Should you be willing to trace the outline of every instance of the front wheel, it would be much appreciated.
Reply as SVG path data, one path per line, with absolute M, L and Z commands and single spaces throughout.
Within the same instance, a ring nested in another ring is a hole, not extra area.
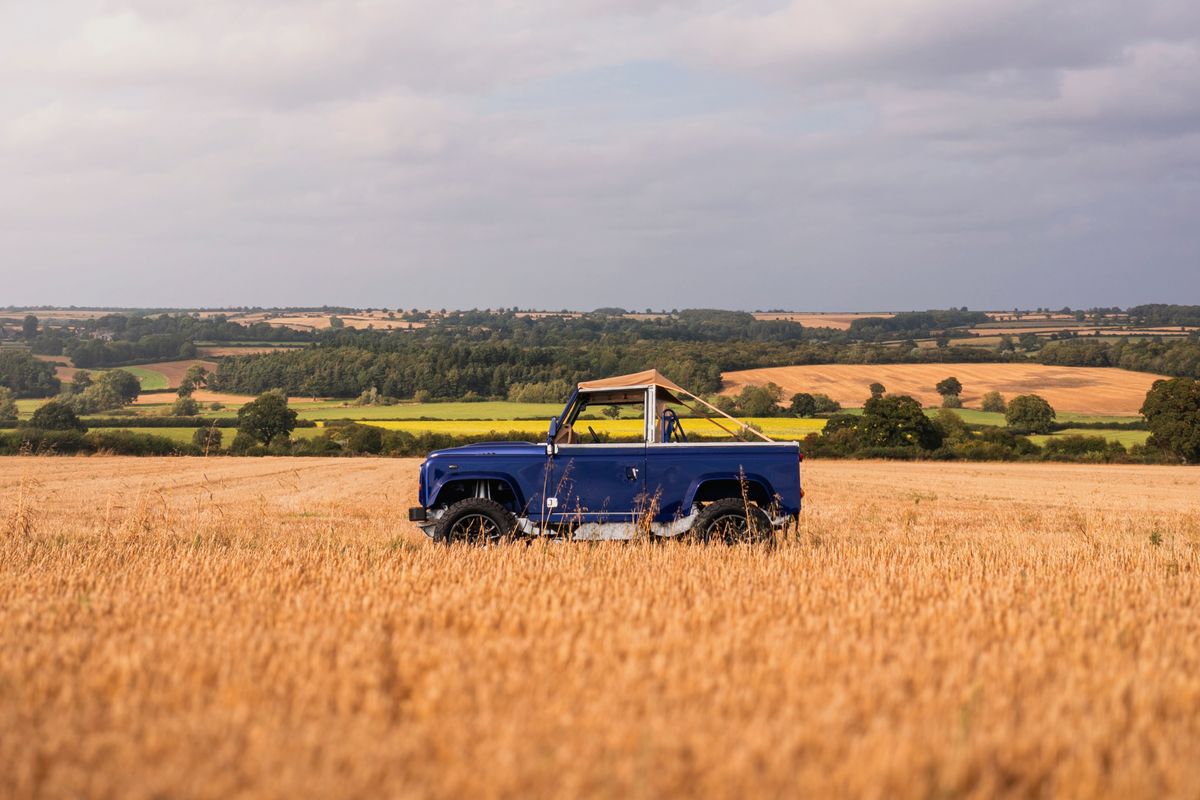
M 748 543 L 752 544 L 769 542 L 773 538 L 770 520 L 765 512 L 757 506 L 736 498 L 728 498 L 716 501 L 704 507 L 698 515 L 691 529 L 692 535 L 696 540 L 703 542 L 722 542 L 728 544 Z
M 438 520 L 434 532 L 434 541 L 445 544 L 460 542 L 484 546 L 505 541 L 511 538 L 516 527 L 516 520 L 513 514 L 496 502 L 481 498 L 467 498 L 451 505 Z

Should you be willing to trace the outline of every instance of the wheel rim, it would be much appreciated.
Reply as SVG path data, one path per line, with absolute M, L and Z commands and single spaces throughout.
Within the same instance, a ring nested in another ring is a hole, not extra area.
M 464 516 L 454 522 L 449 532 L 451 541 L 462 541 L 484 543 L 498 541 L 501 537 L 500 526 L 490 517 L 481 513 L 473 513 Z
M 713 520 L 706 531 L 709 539 L 731 543 L 756 541 L 762 537 L 761 526 L 757 525 L 748 513 L 740 512 L 731 512 L 722 515 Z

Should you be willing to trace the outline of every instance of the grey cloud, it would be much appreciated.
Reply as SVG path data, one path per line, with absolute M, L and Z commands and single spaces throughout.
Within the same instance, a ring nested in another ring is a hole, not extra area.
M 412 305 L 916 307 L 929 305 L 1112 304 L 1196 295 L 1200 236 L 1191 220 L 1200 207 L 1199 12 L 1182 3 L 975 2 L 825 3 L 506 3 L 138 2 L 42 5 L 0 29 L 8 66 L 0 71 L 0 269 L 13 302 Z M 612 69 L 637 77 L 638 64 L 672 64 L 671 81 L 724 86 L 704 102 L 648 115 L 664 88 L 631 107 L 588 93 Z M 536 85 L 550 87 L 523 103 L 491 103 Z

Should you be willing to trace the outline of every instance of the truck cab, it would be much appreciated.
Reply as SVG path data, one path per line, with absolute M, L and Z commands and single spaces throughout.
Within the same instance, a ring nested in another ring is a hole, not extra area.
M 629 539 L 640 535 L 670 537 L 687 534 L 700 540 L 763 541 L 798 516 L 801 504 L 799 444 L 773 442 L 665 378 L 656 369 L 638 373 L 578 384 L 560 415 L 550 419 L 545 443 L 504 442 L 475 444 L 433 452 L 420 467 L 419 506 L 410 509 L 410 516 L 434 541 L 484 543 L 523 536 L 551 536 L 578 539 Z M 601 434 L 591 422 L 603 415 L 614 419 Z M 729 440 L 713 441 L 709 433 L 718 433 Z M 701 411 L 711 416 L 684 416 Z M 753 435 L 764 441 L 747 441 Z

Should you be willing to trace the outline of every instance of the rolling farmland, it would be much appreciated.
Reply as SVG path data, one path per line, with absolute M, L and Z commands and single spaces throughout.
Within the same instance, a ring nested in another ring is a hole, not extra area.
M 938 381 L 949 376 L 956 376 L 963 384 L 962 400 L 966 406 L 978 406 L 982 394 L 995 389 L 1007 397 L 1019 394 L 1035 393 L 1044 397 L 1056 410 L 1101 415 L 1137 415 L 1151 384 L 1162 376 L 1109 368 L 1060 367 L 1035 364 L 982 363 L 978 364 L 927 364 L 819 365 L 746 370 L 724 373 L 724 394 L 734 394 L 746 385 L 773 382 L 783 387 L 785 398 L 796 392 L 823 392 L 845 405 L 858 406 L 869 396 L 868 385 L 875 381 L 882 382 L 890 393 L 912 395 L 924 405 L 939 405 L 940 397 L 933 388 Z
M 978 795 L 1195 796 L 1200 790 L 1200 617 L 1199 471 L 1172 467 L 831 462 L 806 465 L 807 507 L 799 526 L 775 549 L 682 546 L 537 544 L 486 550 L 433 547 L 397 513 L 415 495 L 415 460 L 123 459 L 4 458 L 0 471 L 0 683 L 0 795 L 105 795 L 137 798 L 169 795 L 608 796 Z

